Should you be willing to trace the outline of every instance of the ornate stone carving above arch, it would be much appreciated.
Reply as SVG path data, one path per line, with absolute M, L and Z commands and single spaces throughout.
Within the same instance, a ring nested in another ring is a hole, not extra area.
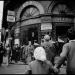
M 44 14 L 44 8 L 43 7 L 39 2 L 35 1 L 28 1 L 24 3 L 18 10 L 16 16 L 17 14 L 16 19 L 17 22 L 20 18 L 20 15 L 24 8 L 30 5 L 32 5 L 38 8 L 40 12 L 40 14 Z
M 55 3 L 51 10 L 51 13 L 56 14 L 60 14 L 64 13 L 69 14 L 73 14 L 69 6 L 70 5 L 68 5 L 64 3 L 56 2 L 58 3 Z

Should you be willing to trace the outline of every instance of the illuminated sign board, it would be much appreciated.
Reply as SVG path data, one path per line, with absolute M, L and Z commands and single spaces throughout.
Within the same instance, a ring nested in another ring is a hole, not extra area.
M 42 23 L 41 26 L 41 30 L 45 30 L 52 29 L 52 24 L 50 23 Z

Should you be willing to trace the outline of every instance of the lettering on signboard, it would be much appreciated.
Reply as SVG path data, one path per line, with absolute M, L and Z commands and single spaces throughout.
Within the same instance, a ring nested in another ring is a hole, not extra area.
M 72 18 L 68 18 L 60 17 L 54 17 L 52 21 L 55 22 L 65 22 L 72 23 L 73 21 L 73 19 Z
M 7 17 L 7 21 L 10 22 L 15 22 L 15 12 L 13 11 L 8 10 Z

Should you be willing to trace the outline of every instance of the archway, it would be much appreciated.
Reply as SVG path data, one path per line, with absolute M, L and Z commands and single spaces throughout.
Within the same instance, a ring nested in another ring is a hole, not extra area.
M 36 7 L 36 9 L 37 7 L 40 12 L 40 14 L 44 14 L 45 13 L 44 10 L 43 6 L 38 2 L 36 1 L 28 1 L 24 3 L 18 10 L 16 16 L 17 14 L 16 19 L 17 20 L 21 19 L 20 18 L 21 12 L 22 14 L 23 9 L 27 8 L 26 7 L 31 5 Z
M 62 37 L 67 35 L 67 33 L 68 29 L 74 26 L 73 23 L 73 19 L 74 19 L 72 15 L 73 15 L 73 14 L 71 10 L 66 4 L 62 3 L 58 3 L 55 5 L 54 6 L 52 10 L 53 11 L 51 11 L 54 16 L 52 17 L 53 23 L 52 27 L 53 25 L 53 38 L 54 36 L 57 41 L 58 36 L 62 36 Z
M 25 40 L 27 41 L 26 44 L 28 41 L 32 41 L 32 44 L 34 40 L 37 40 L 39 44 L 41 39 L 40 33 L 41 35 L 41 19 L 40 18 L 30 19 L 31 18 L 35 17 L 41 14 L 44 14 L 44 10 L 41 4 L 35 1 L 29 1 L 25 3 L 19 8 L 17 15 L 17 20 L 21 19 L 22 20 L 29 19 L 26 21 L 22 21 L 20 24 L 20 31 L 21 35 L 20 33 L 21 38 L 21 42 L 22 40 L 24 43 Z M 30 40 L 30 36 L 31 34 L 31 38 Z M 37 37 L 36 35 L 37 33 Z M 24 36 L 22 36 L 23 34 Z M 25 36 L 25 38 L 23 37 Z M 31 31 L 31 32 L 30 33 L 30 31 Z M 37 38 L 34 38 L 35 37 Z M 40 37 L 40 38 L 39 39 L 39 37 Z M 23 40 L 23 38 L 24 38 L 24 39 Z

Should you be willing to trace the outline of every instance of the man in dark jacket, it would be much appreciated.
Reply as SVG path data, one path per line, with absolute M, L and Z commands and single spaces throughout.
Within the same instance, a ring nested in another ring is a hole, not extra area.
M 44 38 L 45 39 L 44 43 L 41 44 L 44 49 L 45 49 L 47 56 L 47 60 L 50 60 L 53 64 L 54 60 L 55 52 L 54 53 L 55 49 L 54 45 L 50 40 L 50 36 L 49 35 L 45 35 Z
M 60 67 L 64 62 L 67 56 L 67 69 L 66 70 L 67 74 L 75 74 L 75 40 L 74 33 L 70 33 L 69 35 L 69 39 L 70 39 L 69 43 L 64 44 L 62 51 L 60 55 L 60 57 L 56 63 L 55 66 L 55 68 L 60 68 Z

